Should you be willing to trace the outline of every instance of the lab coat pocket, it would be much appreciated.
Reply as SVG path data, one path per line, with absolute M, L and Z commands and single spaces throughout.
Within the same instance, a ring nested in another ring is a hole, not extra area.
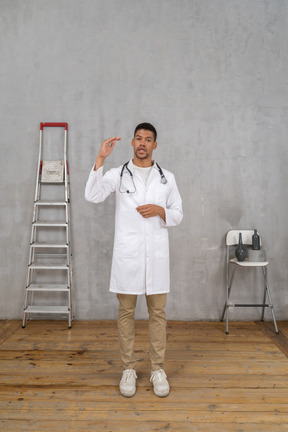
M 124 237 L 118 238 L 115 243 L 115 251 L 119 259 L 123 259 L 134 258 L 138 256 L 138 233 L 134 232 L 129 232 L 124 235 Z
M 161 183 L 160 187 L 161 187 L 160 191 L 159 189 L 156 190 L 155 195 L 155 204 L 161 206 L 165 208 L 166 206 L 166 193 L 167 187 L 164 187 L 167 185 L 162 185 Z
M 158 232 L 155 236 L 155 256 L 161 258 L 165 258 L 169 257 L 169 245 L 168 232 L 166 228 L 161 228 L 159 234 Z

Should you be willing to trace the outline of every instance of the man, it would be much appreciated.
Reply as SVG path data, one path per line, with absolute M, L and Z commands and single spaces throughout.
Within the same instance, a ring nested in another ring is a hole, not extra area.
M 134 351 L 134 313 L 138 294 L 145 294 L 149 315 L 151 378 L 155 394 L 160 397 L 168 396 L 170 389 L 164 369 L 166 342 L 166 322 L 165 313 L 166 297 L 169 290 L 169 248 L 167 227 L 178 225 L 182 219 L 182 201 L 173 174 L 166 170 L 162 170 L 158 164 L 152 160 L 152 155 L 157 146 L 157 131 L 150 123 L 142 123 L 136 127 L 132 143 L 134 158 L 122 166 L 109 170 L 103 177 L 103 167 L 105 159 L 111 154 L 116 144 L 121 138 L 115 136 L 103 141 L 94 166 L 87 181 L 85 192 L 85 199 L 95 204 L 104 201 L 111 193 L 115 193 L 116 200 L 114 245 L 110 284 L 110 291 L 116 293 L 119 301 L 118 328 L 120 352 L 124 370 L 120 384 L 120 391 L 123 396 L 130 397 L 136 393 L 136 361 Z

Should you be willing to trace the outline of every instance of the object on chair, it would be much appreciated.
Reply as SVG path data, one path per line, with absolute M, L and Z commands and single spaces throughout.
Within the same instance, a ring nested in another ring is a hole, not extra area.
M 265 308 L 270 307 L 271 312 L 274 323 L 276 334 L 279 334 L 270 291 L 267 279 L 267 273 L 268 261 L 263 260 L 266 252 L 260 249 L 256 250 L 251 249 L 253 242 L 252 236 L 254 231 L 252 230 L 229 230 L 226 236 L 226 299 L 221 320 L 222 322 L 226 316 L 226 334 L 229 334 L 228 324 L 229 326 L 229 308 L 240 307 L 262 307 L 262 313 L 261 320 L 264 321 Z M 252 304 L 232 303 L 230 299 L 231 291 L 236 270 L 241 270 L 244 268 L 248 269 L 252 267 L 261 269 L 264 281 L 264 295 L 263 302 L 258 304 Z M 245 245 L 250 247 L 248 252 L 249 260 L 239 261 L 235 258 L 230 258 L 231 252 L 230 248 L 236 246 L 239 239 L 239 243 L 241 242 Z M 251 260 L 253 254 L 257 254 L 257 261 Z M 261 246 L 261 238 L 259 234 L 259 249 Z
M 257 229 L 254 229 L 254 234 L 252 236 L 252 249 L 255 250 L 260 250 L 260 238 L 258 232 L 257 234 Z
M 235 255 L 238 261 L 244 261 L 246 259 L 247 253 L 246 249 L 243 244 L 242 239 L 242 235 L 243 234 L 239 233 L 239 242 L 235 250 Z

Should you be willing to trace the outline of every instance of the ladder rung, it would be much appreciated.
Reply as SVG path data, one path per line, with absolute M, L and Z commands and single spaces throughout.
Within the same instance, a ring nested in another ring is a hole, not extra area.
M 40 221 L 36 221 L 38 222 L 33 222 L 34 227 L 35 226 L 50 227 L 67 227 L 67 222 L 58 222 Z
M 54 284 L 44 284 L 42 285 L 32 284 L 27 287 L 27 291 L 44 291 L 63 292 L 67 292 L 70 290 L 68 286 L 63 284 L 58 284 L 60 285 Z
M 32 243 L 30 246 L 34 248 L 68 248 L 68 244 L 66 243 L 52 243 L 43 242 L 39 243 Z
M 272 305 L 266 304 L 234 304 L 233 307 L 272 307 Z
M 64 306 L 28 306 L 24 309 L 24 313 L 47 313 L 59 314 L 57 313 L 64 314 L 68 314 L 70 313 L 70 309 L 68 307 Z
M 40 185 L 63 185 L 65 184 L 65 180 L 57 181 L 43 181 L 41 180 L 38 182 L 42 184 Z
M 41 264 L 37 263 L 37 264 L 34 263 L 27 266 L 29 267 L 27 268 L 32 269 L 36 269 L 59 270 L 68 270 L 69 268 L 70 267 L 66 264 L 59 264 L 61 265 L 53 264 Z
M 63 201 L 37 201 L 33 204 L 40 206 L 66 206 L 67 204 L 67 202 Z
M 70 258 L 68 254 L 67 256 L 67 253 L 60 254 L 46 253 L 36 253 L 38 254 L 34 254 L 34 261 L 32 261 L 36 264 L 41 264 L 48 263 L 50 264 L 55 263 L 55 265 L 59 265 L 56 263 L 64 264 L 62 263 L 69 264 L 69 261 L 66 261 Z M 44 261 L 39 261 L 41 260 L 46 260 Z M 35 249 L 38 250 L 40 249 Z

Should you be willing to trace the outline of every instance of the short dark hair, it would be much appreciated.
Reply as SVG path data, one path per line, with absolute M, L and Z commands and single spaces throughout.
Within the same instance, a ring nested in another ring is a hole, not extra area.
M 134 133 L 134 138 L 135 136 L 137 131 L 142 129 L 151 131 L 152 133 L 153 131 L 155 142 L 157 138 L 157 133 L 156 129 L 152 124 L 143 122 L 145 123 L 141 123 L 137 126 L 136 127 Z

